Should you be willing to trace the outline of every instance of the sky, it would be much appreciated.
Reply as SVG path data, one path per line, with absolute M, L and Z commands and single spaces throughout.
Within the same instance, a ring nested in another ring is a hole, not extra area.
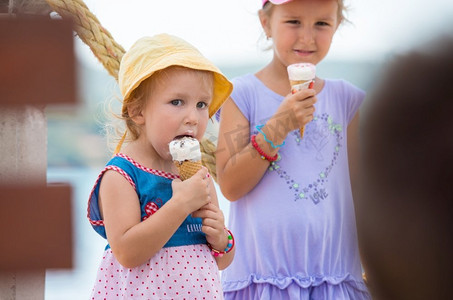
M 115 40 L 127 50 L 138 38 L 164 32 L 179 36 L 196 46 L 207 58 L 220 65 L 229 65 L 265 62 L 270 59 L 270 52 L 262 50 L 263 43 L 262 32 L 257 15 L 262 0 L 229 0 L 225 1 L 215 0 L 163 0 L 159 1 L 149 0 L 84 0 L 88 7 L 106 29 L 111 33 Z M 335 36 L 329 53 L 326 59 L 337 60 L 368 60 L 381 59 L 392 54 L 404 51 L 414 46 L 428 42 L 433 38 L 443 33 L 453 33 L 453 0 L 432 0 L 428 2 L 419 0 L 344 0 L 349 9 L 347 16 L 351 23 L 341 26 Z M 99 68 L 103 68 L 83 42 L 76 42 L 76 53 L 83 61 Z

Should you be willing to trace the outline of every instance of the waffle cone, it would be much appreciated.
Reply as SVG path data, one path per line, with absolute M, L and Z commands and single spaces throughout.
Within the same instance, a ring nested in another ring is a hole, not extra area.
M 183 181 L 190 178 L 192 176 L 199 170 L 201 169 L 202 165 L 201 161 L 187 161 L 189 160 L 181 162 L 177 161 L 173 161 L 178 170 L 180 177 L 181 180 Z
M 305 128 L 305 127 L 306 126 L 302 127 L 299 129 L 300 135 L 301 140 L 304 134 Z
M 308 88 L 309 84 L 312 80 L 290 80 L 291 89 L 291 93 L 293 94 L 302 89 L 304 89 Z
M 290 80 L 291 88 L 291 93 L 293 94 L 300 90 L 300 85 L 303 85 L 307 83 L 308 82 L 310 82 L 308 86 L 304 88 L 313 88 L 314 82 L 313 80 L 306 80 L 296 81 Z M 304 134 L 305 128 L 305 126 L 299 129 L 300 134 L 300 138 L 302 139 Z

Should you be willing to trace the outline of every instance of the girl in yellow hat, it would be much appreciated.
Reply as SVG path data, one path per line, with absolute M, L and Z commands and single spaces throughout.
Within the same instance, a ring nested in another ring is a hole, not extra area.
M 194 47 L 183 40 L 167 34 L 139 39 L 122 58 L 119 73 L 119 85 L 123 98 L 122 117 L 127 129 L 113 157 L 98 177 L 89 199 L 88 217 L 94 229 L 108 241 L 98 272 L 92 295 L 92 299 L 144 299 L 223 298 L 218 270 L 228 266 L 234 255 L 234 240 L 230 231 L 225 228 L 223 215 L 219 207 L 213 181 L 204 167 L 186 181 L 180 180 L 169 152 L 169 143 L 176 138 L 186 136 L 199 140 L 203 137 L 209 119 L 228 97 L 232 89 L 232 85 L 213 64 L 203 57 Z

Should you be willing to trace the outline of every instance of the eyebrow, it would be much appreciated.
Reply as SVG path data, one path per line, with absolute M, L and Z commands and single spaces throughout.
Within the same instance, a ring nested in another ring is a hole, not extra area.
M 334 17 L 328 16 L 325 16 L 317 18 L 319 20 L 333 21 L 334 19 Z M 301 16 L 297 15 L 283 15 L 284 18 L 293 19 L 297 19 L 301 18 Z
M 201 95 L 198 100 L 200 100 L 208 102 L 212 100 L 213 96 L 213 94 L 206 93 Z M 188 94 L 179 92 L 178 93 L 172 94 L 171 97 L 173 98 L 184 99 L 188 97 Z

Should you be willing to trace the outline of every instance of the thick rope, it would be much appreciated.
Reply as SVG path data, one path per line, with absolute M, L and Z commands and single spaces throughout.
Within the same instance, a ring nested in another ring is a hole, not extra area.
M 96 16 L 90 12 L 88 8 L 84 2 L 80 0 L 46 0 L 49 5 L 62 17 L 72 19 L 74 23 L 75 30 L 83 42 L 88 45 L 93 53 L 103 65 L 109 73 L 111 75 L 117 80 L 120 61 L 125 51 L 113 38 L 109 32 L 102 26 Z
M 88 8 L 84 2 L 80 0 L 46 0 L 53 10 L 58 13 L 61 17 L 72 19 L 74 23 L 75 31 L 84 43 L 87 44 L 93 53 L 104 66 L 111 76 L 118 80 L 118 73 L 121 59 L 125 51 L 113 38 L 109 32 L 102 26 L 96 16 L 90 12 Z M 217 181 L 216 172 L 215 157 L 216 145 L 204 137 L 201 142 L 202 158 L 202 163 L 209 171 L 215 181 Z
M 200 144 L 200 148 L 202 153 L 202 163 L 209 171 L 214 180 L 217 182 L 216 163 L 215 153 L 216 151 L 216 145 L 208 139 L 207 138 L 203 138 Z

